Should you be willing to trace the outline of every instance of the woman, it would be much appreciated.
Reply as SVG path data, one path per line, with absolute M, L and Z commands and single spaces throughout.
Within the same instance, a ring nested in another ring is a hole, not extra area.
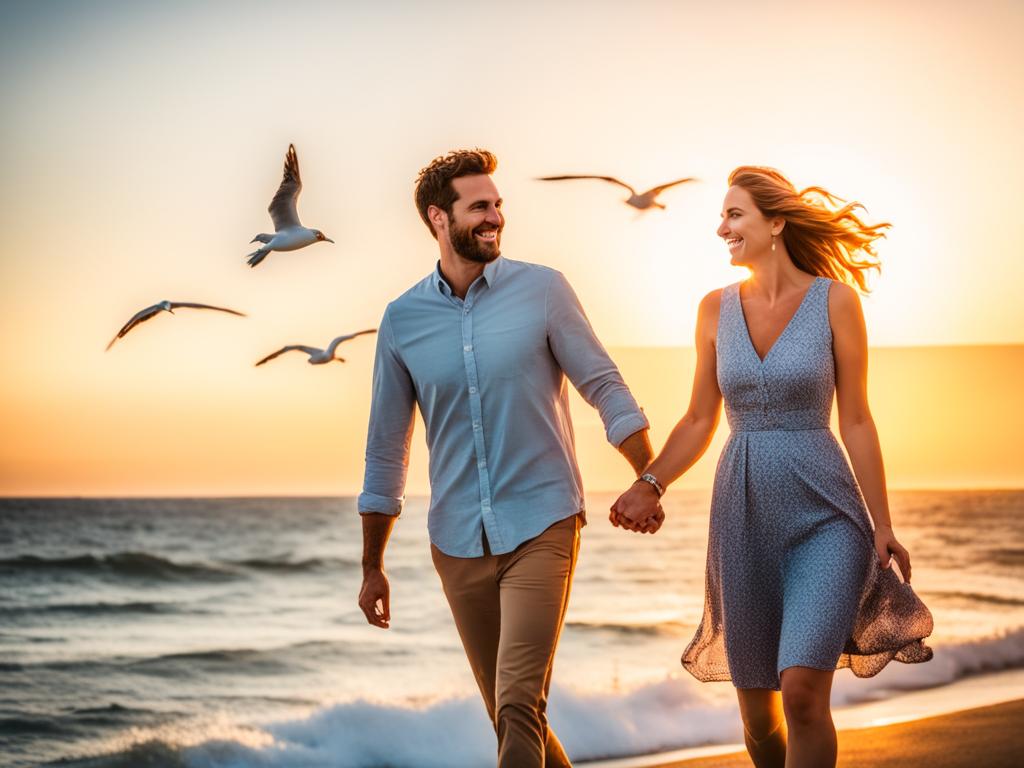
M 932 653 L 922 642 L 932 631 L 931 615 L 910 588 L 911 559 L 894 535 L 888 507 L 881 451 L 866 397 L 867 341 L 857 289 L 865 290 L 864 272 L 878 265 L 873 245 L 889 224 L 867 225 L 856 215 L 857 203 L 837 207 L 839 199 L 814 186 L 799 193 L 785 177 L 772 169 L 744 166 L 731 173 L 718 233 L 729 249 L 732 264 L 749 268 L 750 279 L 707 294 L 699 306 L 696 334 L 697 361 L 690 407 L 644 475 L 612 505 L 611 521 L 628 529 L 653 532 L 660 524 L 659 495 L 702 456 L 715 432 L 722 398 L 732 432 L 719 460 L 713 492 L 703 621 L 682 657 L 683 666 L 701 681 L 730 680 L 736 686 L 747 748 L 756 766 L 817 767 L 836 765 L 836 739 L 828 702 L 834 670 L 848 665 L 859 676 L 873 676 L 893 658 L 905 662 L 927 661 Z M 837 395 L 840 432 L 853 473 L 829 427 L 833 393 Z M 905 582 L 900 581 L 889 566 L 894 557 Z

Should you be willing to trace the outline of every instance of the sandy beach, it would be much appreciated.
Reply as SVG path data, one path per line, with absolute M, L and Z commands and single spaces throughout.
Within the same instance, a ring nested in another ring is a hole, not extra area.
M 840 731 L 838 768 L 955 768 L 1008 768 L 1019 766 L 1024 749 L 1024 698 L 1015 701 L 916 721 L 879 727 Z M 745 753 L 732 754 L 660 764 L 657 768 L 746 768 L 752 764 Z

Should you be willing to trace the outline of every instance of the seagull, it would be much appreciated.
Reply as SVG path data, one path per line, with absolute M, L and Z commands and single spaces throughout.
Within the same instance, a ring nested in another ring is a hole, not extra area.
M 320 230 L 303 227 L 299 220 L 296 205 L 302 187 L 296 151 L 294 145 L 290 144 L 286 155 L 282 181 L 268 208 L 275 230 L 274 235 L 262 233 L 256 235 L 250 243 L 259 242 L 266 244 L 247 256 L 248 264 L 254 268 L 272 251 L 292 251 L 322 241 L 335 243 Z
M 340 336 L 332 340 L 326 349 L 321 349 L 303 345 L 288 345 L 265 357 L 254 365 L 259 366 L 286 352 L 297 350 L 309 355 L 308 363 L 312 365 L 324 364 L 335 360 L 345 363 L 345 358 L 335 357 L 335 350 L 339 344 L 364 334 L 376 333 L 378 329 L 368 329 L 354 333 Z
M 537 180 L 554 181 L 576 179 L 597 179 L 607 181 L 626 188 L 630 193 L 630 197 L 623 202 L 642 211 L 655 206 L 664 210 L 666 205 L 656 202 L 656 198 L 666 189 L 681 184 L 697 180 L 692 176 L 654 187 L 638 195 L 634 188 L 618 179 L 610 176 L 584 175 L 562 175 L 558 176 L 541 177 Z
M 106 351 L 110 349 L 116 340 L 124 336 L 136 326 L 156 315 L 161 311 L 166 311 L 172 313 L 174 309 L 182 307 L 217 310 L 245 317 L 245 314 L 234 310 L 200 303 L 182 302 L 173 302 L 164 300 L 158 303 L 137 312 L 120 330 L 107 346 Z

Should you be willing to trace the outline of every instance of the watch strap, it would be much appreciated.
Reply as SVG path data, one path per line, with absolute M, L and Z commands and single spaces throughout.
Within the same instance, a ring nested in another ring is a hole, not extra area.
M 642 481 L 651 485 L 655 490 L 658 497 L 661 498 L 664 494 L 664 488 L 654 475 L 647 473 L 643 473 L 638 477 L 638 481 Z

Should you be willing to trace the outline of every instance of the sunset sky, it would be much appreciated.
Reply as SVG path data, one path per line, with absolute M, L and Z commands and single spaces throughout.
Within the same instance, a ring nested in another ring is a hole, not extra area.
M 895 225 L 880 248 L 884 269 L 864 303 L 872 346 L 935 348 L 919 368 L 894 368 L 909 357 L 890 354 L 877 371 L 887 377 L 874 402 L 895 485 L 1021 484 L 1024 461 L 1005 458 L 1022 416 L 1010 378 L 1022 372 L 1024 261 L 1018 239 L 1024 126 L 1024 4 L 1017 2 L 589 2 L 454 3 L 46 2 L 0 3 L 0 233 L 0 336 L 6 364 L 0 382 L 0 494 L 345 494 L 359 491 L 374 340 L 360 338 L 342 350 L 350 363 L 312 368 L 298 354 L 255 369 L 252 363 L 286 343 L 324 345 L 337 334 L 376 325 L 386 303 L 433 268 L 437 249 L 412 205 L 413 180 L 430 158 L 456 147 L 486 146 L 500 157 L 496 181 L 507 203 L 502 254 L 565 271 L 604 342 L 613 349 L 691 346 L 697 302 L 709 290 L 743 278 L 715 234 L 727 173 L 738 164 L 771 164 L 801 186 L 815 184 L 867 204 L 867 218 Z M 299 216 L 337 241 L 245 266 L 251 236 L 272 228 L 267 213 L 289 141 L 298 149 L 304 184 Z M 659 404 L 658 445 L 689 397 L 684 350 L 676 377 L 631 356 L 634 388 Z M 598 181 L 545 184 L 534 177 L 559 173 L 609 173 L 643 188 L 686 175 L 702 179 L 664 194 L 667 210 L 640 215 L 620 202 L 623 191 Z M 219 304 L 248 313 L 248 318 L 188 311 L 153 319 L 104 353 L 107 341 L 134 312 L 163 298 Z M 626 476 L 600 471 L 612 450 L 580 440 L 587 487 L 613 487 Z M 978 346 L 975 376 L 950 383 L 938 347 Z M 920 445 L 894 424 L 905 402 L 926 405 L 945 432 L 922 424 Z M 1005 457 L 993 475 L 979 458 L 957 476 L 954 447 L 976 442 Z M 426 491 L 420 429 L 410 491 Z M 912 459 L 938 440 L 952 449 L 920 467 Z M 972 420 L 974 400 L 983 401 L 984 420 Z

